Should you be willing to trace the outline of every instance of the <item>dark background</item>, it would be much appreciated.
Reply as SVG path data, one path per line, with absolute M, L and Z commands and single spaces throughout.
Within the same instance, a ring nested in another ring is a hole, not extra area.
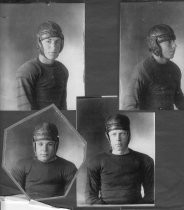
M 149 30 L 153 25 L 160 24 L 167 24 L 172 27 L 175 33 L 176 37 L 176 42 L 177 46 L 174 58 L 172 59 L 179 67 L 183 76 L 181 82 L 181 87 L 184 92 L 184 29 L 183 25 L 184 13 L 184 1 L 172 1 L 168 2 L 160 1 L 154 1 L 150 2 L 127 2 L 121 3 L 120 14 L 120 63 L 119 80 L 120 84 L 119 89 L 120 102 L 119 105 L 122 110 L 123 104 L 124 96 L 127 90 L 128 85 L 132 74 L 136 69 L 135 68 L 136 65 L 150 55 L 146 41 L 146 37 Z

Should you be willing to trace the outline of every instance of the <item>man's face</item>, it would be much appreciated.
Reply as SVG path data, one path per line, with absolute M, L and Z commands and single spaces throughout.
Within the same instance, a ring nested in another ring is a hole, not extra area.
M 122 152 L 126 151 L 128 149 L 129 139 L 129 132 L 125 130 L 121 130 L 117 129 L 119 130 L 113 130 L 108 133 L 111 146 L 112 150 L 112 153 L 115 154 L 122 154 Z
M 35 151 L 37 159 L 42 162 L 49 162 L 53 160 L 56 156 L 56 143 L 55 141 L 47 140 L 39 140 L 35 142 Z
M 168 60 L 173 58 L 175 53 L 176 48 L 176 44 L 174 40 L 169 40 L 171 41 L 167 41 L 160 43 L 160 45 L 162 52 L 162 56 L 167 59 L 168 59 Z
M 50 60 L 55 60 L 58 56 L 60 52 L 62 41 L 59 37 L 52 37 L 45 39 L 41 41 L 43 47 L 43 51 L 46 58 Z

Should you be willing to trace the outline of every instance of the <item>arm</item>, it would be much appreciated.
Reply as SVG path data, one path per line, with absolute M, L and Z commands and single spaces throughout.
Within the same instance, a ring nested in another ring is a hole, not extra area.
M 179 77 L 177 85 L 177 88 L 175 94 L 175 98 L 174 101 L 175 99 L 175 104 L 178 109 L 180 110 L 184 110 L 184 97 L 183 93 L 181 89 L 181 74 L 180 72 Z
M 35 95 L 34 91 L 35 87 L 35 77 L 33 73 L 32 75 L 32 66 L 27 64 L 25 64 L 19 68 L 16 75 L 17 85 L 17 97 L 18 109 L 21 110 L 31 110 L 35 109 Z
M 140 103 L 144 96 L 144 92 L 145 86 L 144 81 L 144 77 L 139 68 L 141 67 L 136 67 L 132 75 L 130 82 L 128 86 L 127 92 L 125 94 L 123 102 L 123 110 L 139 110 L 140 108 Z
M 85 195 L 86 193 L 86 203 L 89 204 L 105 204 L 105 202 L 101 199 L 99 195 L 101 190 L 101 186 L 100 173 L 100 169 L 98 168 L 93 167 L 91 163 L 91 166 L 87 167 L 87 175 L 86 190 Z
M 143 172 L 143 181 L 142 185 L 143 183 L 144 192 L 143 203 L 154 203 L 154 164 L 153 160 L 149 157 L 148 158 L 145 162 Z
M 65 194 L 68 189 L 73 179 L 77 172 L 77 169 L 75 165 L 73 163 L 69 169 L 68 169 L 65 181 L 66 181 L 65 184 Z
M 26 174 L 24 168 L 24 167 L 20 161 L 16 163 L 14 168 L 11 169 L 11 174 L 13 177 L 22 188 L 24 191 L 25 189 Z
M 67 101 L 66 103 L 67 97 L 67 85 L 69 74 L 67 69 L 64 71 L 66 71 L 65 78 L 65 82 L 64 87 L 63 94 L 61 98 L 60 108 L 61 107 L 60 109 L 65 110 L 67 110 Z

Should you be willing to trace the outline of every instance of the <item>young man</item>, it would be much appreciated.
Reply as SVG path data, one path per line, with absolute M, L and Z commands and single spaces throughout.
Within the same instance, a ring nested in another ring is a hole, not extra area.
M 32 60 L 28 61 L 19 68 L 16 75 L 17 79 L 17 96 L 18 106 L 19 110 L 38 110 L 43 108 L 53 103 L 60 109 L 67 109 L 66 100 L 67 94 L 66 87 L 67 89 L 68 71 L 64 65 L 60 62 L 55 60 L 59 55 L 63 48 L 64 44 L 64 37 L 61 29 L 59 25 L 51 21 L 48 21 L 41 24 L 38 29 L 37 36 L 37 44 L 39 51 L 38 57 Z
M 163 24 L 152 26 L 149 32 L 147 38 L 149 50 L 151 52 L 151 56 L 147 58 L 136 66 L 135 70 L 131 79 L 129 87 L 123 102 L 124 104 L 122 109 L 127 110 L 132 110 L 136 109 L 145 110 L 173 110 L 175 105 L 177 109 L 184 109 L 184 97 L 180 86 L 181 78 L 181 72 L 178 66 L 170 60 L 174 57 L 176 46 L 175 40 L 176 38 L 173 30 L 170 26 Z
M 74 164 L 64 159 L 57 156 L 56 154 L 59 142 L 58 132 L 57 127 L 53 124 L 44 122 L 43 124 L 36 126 L 33 137 L 33 145 L 35 156 L 34 158 L 30 158 L 22 160 L 20 160 L 12 170 L 11 173 L 14 178 L 27 194 L 32 198 L 46 198 L 64 195 L 76 173 L 77 170 Z
M 111 152 L 107 153 L 102 153 L 98 155 L 93 159 L 89 163 L 87 169 L 86 201 L 89 204 L 129 204 L 154 203 L 154 164 L 152 158 L 144 154 L 134 151 L 128 147 L 131 135 L 130 132 L 130 122 L 128 117 L 124 115 L 118 114 L 117 115 L 109 117 L 106 123 L 106 135 L 109 142 L 111 148 Z M 144 195 L 142 198 L 141 191 L 141 185 L 144 190 Z

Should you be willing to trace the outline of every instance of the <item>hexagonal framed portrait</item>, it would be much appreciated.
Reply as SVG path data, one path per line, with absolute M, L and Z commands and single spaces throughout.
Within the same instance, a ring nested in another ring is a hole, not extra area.
M 55 105 L 51 105 L 21 120 L 9 127 L 5 129 L 4 134 L 3 151 L 2 166 L 7 173 L 27 198 L 41 201 L 67 195 L 74 181 L 78 171 L 85 159 L 86 145 L 85 141 L 66 118 Z

